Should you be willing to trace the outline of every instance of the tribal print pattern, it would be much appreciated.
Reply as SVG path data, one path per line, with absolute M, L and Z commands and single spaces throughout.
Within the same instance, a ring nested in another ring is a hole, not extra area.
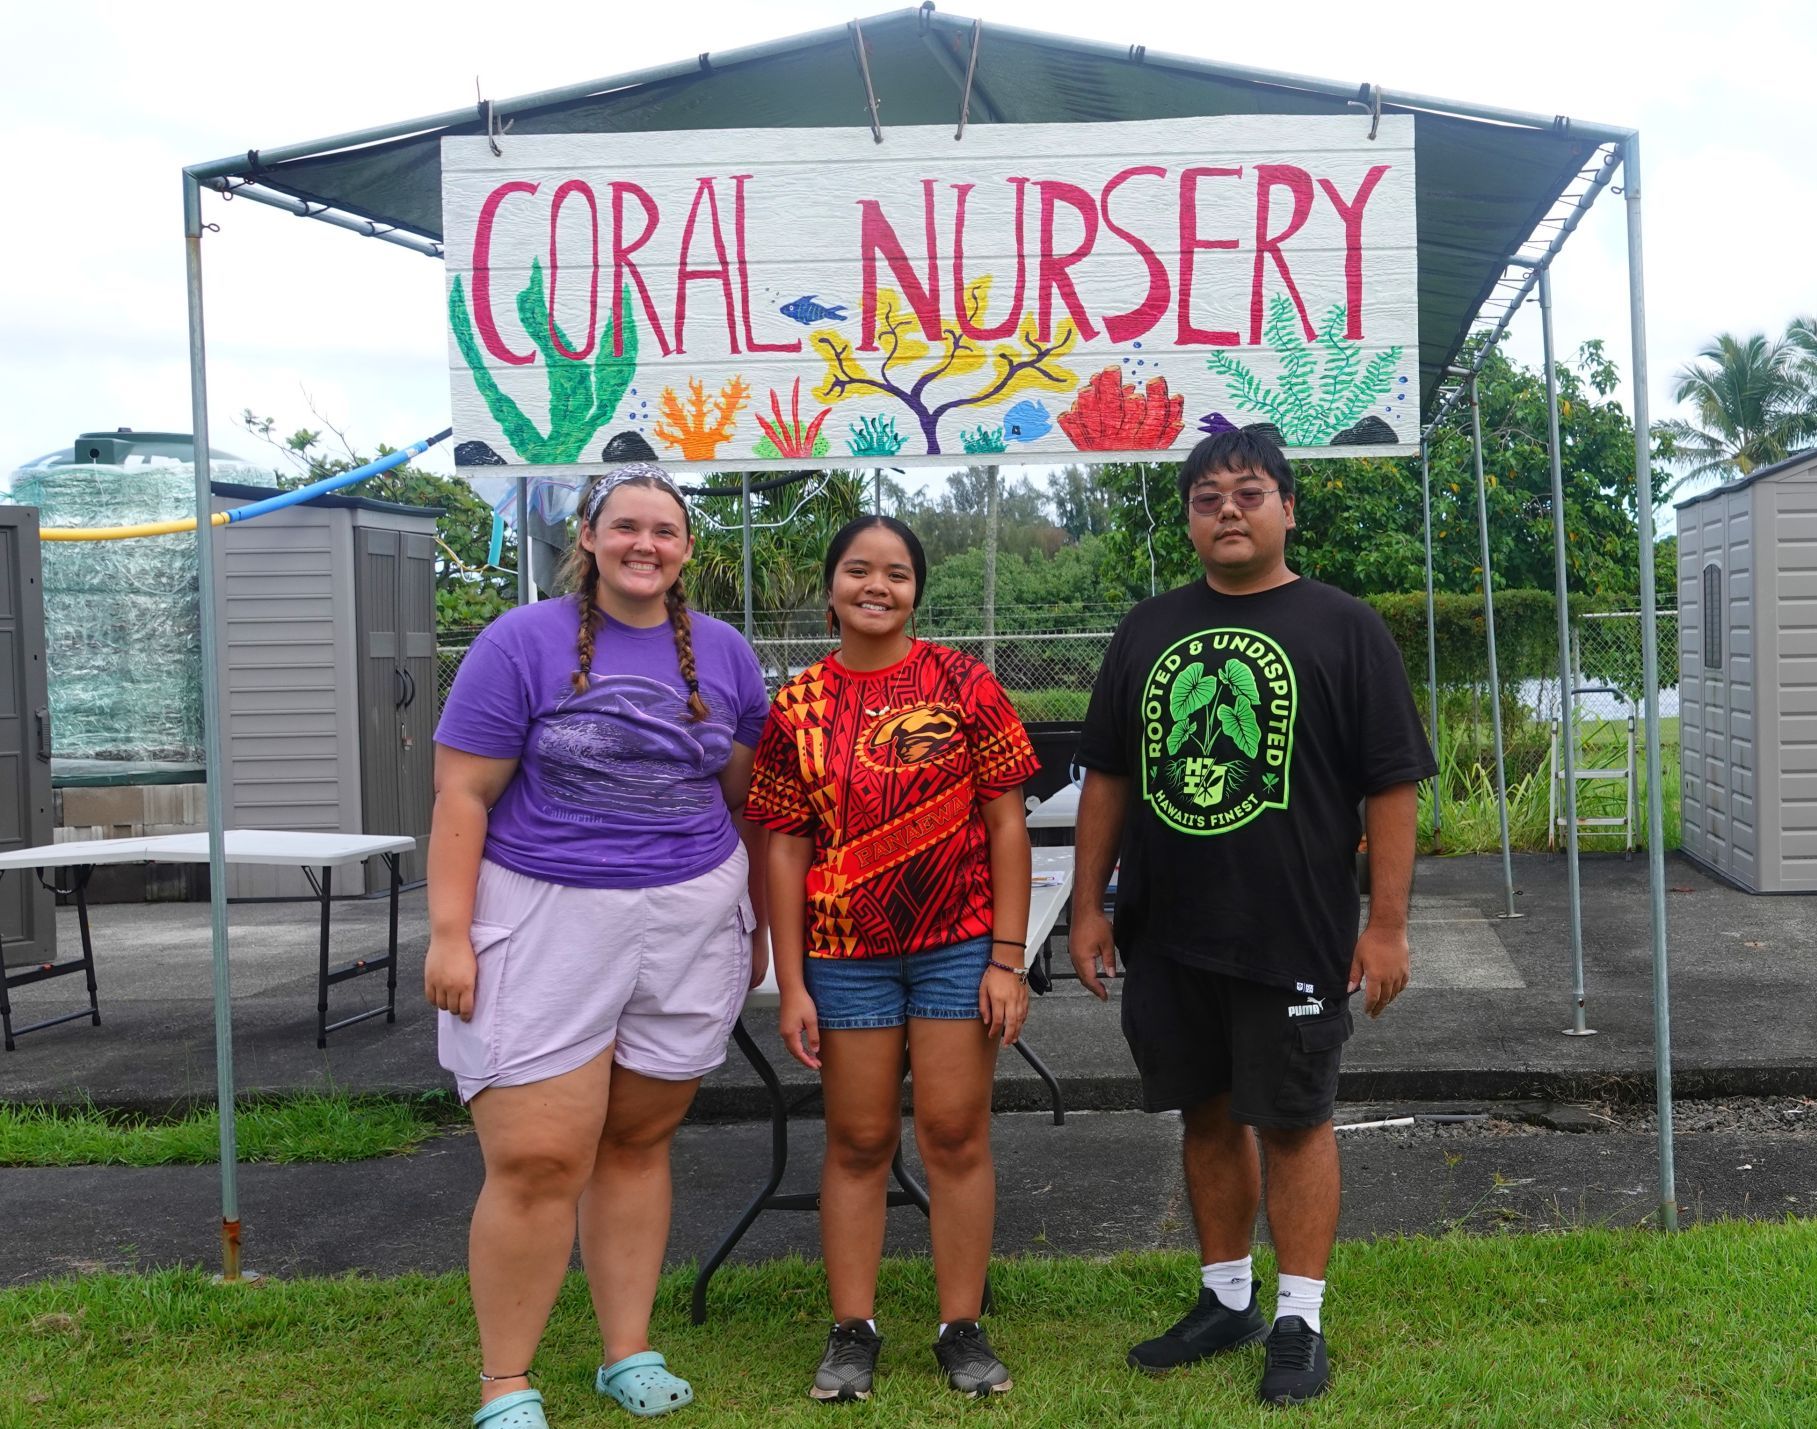
M 773 831 L 814 839 L 815 855 L 808 877 L 807 953 L 819 957 L 891 956 L 941 947 L 990 933 L 992 912 L 988 846 L 980 805 L 1016 787 L 1039 768 L 1027 736 L 997 681 L 981 662 L 940 646 L 918 643 L 904 660 L 886 670 L 854 675 L 829 656 L 792 679 L 778 694 L 758 748 L 746 816 Z

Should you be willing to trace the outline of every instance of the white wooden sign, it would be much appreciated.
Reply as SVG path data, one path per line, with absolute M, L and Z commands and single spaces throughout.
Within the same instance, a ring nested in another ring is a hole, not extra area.
M 1240 116 L 1098 124 L 973 126 L 957 144 L 950 128 L 887 129 L 880 145 L 865 127 L 517 137 L 445 139 L 443 199 L 456 464 L 475 477 L 515 466 L 568 475 L 638 457 L 701 471 L 962 464 L 992 453 L 1001 461 L 1175 460 L 1210 432 L 1266 423 L 1292 455 L 1411 454 L 1418 440 L 1414 119 L 1384 115 L 1372 141 L 1367 118 Z

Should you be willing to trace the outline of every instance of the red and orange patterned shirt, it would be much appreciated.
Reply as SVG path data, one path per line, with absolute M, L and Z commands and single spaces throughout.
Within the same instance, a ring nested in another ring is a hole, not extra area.
M 773 831 L 813 839 L 814 859 L 807 878 L 806 953 L 814 957 L 893 956 L 944 947 L 992 932 L 989 844 L 980 806 L 1021 784 L 1039 768 L 1027 735 L 994 675 L 979 660 L 938 645 L 917 641 L 902 661 L 878 671 L 852 672 L 829 655 L 789 681 L 778 693 L 759 744 L 746 811 L 748 819 Z

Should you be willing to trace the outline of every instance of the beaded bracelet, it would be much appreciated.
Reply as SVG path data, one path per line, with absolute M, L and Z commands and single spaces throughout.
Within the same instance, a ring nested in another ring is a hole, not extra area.
M 988 960 L 988 966 L 992 968 L 1010 973 L 1020 981 L 1027 982 L 1027 969 L 1023 967 L 1014 967 L 997 961 L 993 958 Z

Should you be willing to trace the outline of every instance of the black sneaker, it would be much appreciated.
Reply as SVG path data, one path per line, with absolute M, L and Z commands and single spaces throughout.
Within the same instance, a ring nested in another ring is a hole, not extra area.
M 882 1338 L 865 1319 L 856 1318 L 836 1323 L 829 1334 L 825 1350 L 809 1392 L 813 1399 L 825 1402 L 863 1401 L 870 1397 Z
M 976 1321 L 954 1321 L 949 1323 L 934 1346 L 934 1353 L 950 1387 L 971 1398 L 983 1398 L 1010 1391 L 1013 1383 L 1007 1368 L 995 1354 L 982 1327 Z
M 1328 1386 L 1330 1370 L 1325 1340 L 1321 1333 L 1310 1328 L 1301 1317 L 1294 1315 L 1277 1320 L 1265 1341 L 1265 1365 L 1258 1392 L 1262 1402 L 1284 1406 L 1306 1402 L 1322 1394 Z
M 1207 1357 L 1256 1342 L 1267 1334 L 1267 1326 L 1255 1305 L 1259 1282 L 1252 1282 L 1249 1304 L 1243 1311 L 1228 1310 L 1211 1290 L 1202 1287 L 1198 1304 L 1164 1334 L 1134 1346 L 1126 1358 L 1132 1367 L 1155 1374 L 1199 1361 Z

